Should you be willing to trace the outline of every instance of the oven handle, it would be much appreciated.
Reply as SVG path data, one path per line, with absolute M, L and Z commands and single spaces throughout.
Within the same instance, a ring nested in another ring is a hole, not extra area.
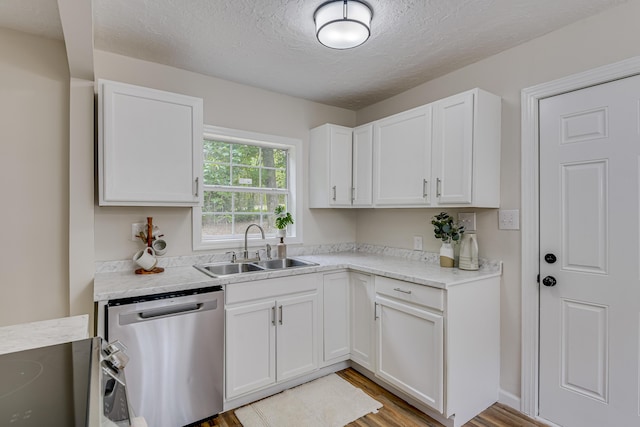
M 119 325 L 126 325 L 180 315 L 217 309 L 217 300 L 213 300 L 197 303 L 179 304 L 181 305 L 163 307 L 155 309 L 137 311 L 129 313 L 124 313 L 119 315 Z

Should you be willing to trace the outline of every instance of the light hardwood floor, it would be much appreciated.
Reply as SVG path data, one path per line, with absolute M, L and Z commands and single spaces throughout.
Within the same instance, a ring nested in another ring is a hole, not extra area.
M 349 424 L 352 427 L 443 427 L 443 425 L 379 386 L 349 367 L 336 373 L 341 377 L 383 404 L 383 408 L 379 410 L 377 414 L 369 414 Z M 467 423 L 464 427 L 536 427 L 545 425 L 529 418 L 522 414 L 506 406 L 496 403 Z M 210 422 L 201 423 L 199 427 L 238 427 L 242 426 L 236 417 L 234 411 L 228 411 L 220 415 Z

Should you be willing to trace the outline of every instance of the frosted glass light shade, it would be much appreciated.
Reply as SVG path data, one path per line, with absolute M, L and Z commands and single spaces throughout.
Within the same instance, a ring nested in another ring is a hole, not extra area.
M 349 49 L 363 44 L 370 37 L 370 26 L 372 15 L 371 9 L 365 4 L 357 0 L 336 0 L 325 3 L 316 10 L 314 17 L 317 39 L 325 46 L 336 49 Z

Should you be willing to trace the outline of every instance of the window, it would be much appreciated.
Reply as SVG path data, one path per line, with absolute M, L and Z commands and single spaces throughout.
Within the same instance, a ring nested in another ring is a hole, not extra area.
M 295 167 L 300 144 L 299 140 L 214 127 L 205 126 L 202 157 L 202 176 L 203 188 L 200 206 L 193 211 L 194 249 L 241 247 L 240 243 L 244 244 L 244 232 L 251 223 L 259 224 L 264 230 L 267 237 L 274 237 L 276 233 L 273 213 L 277 205 L 284 205 L 294 216 L 294 227 L 289 227 L 286 241 L 292 243 L 300 241 L 297 211 L 295 192 L 297 180 Z M 251 228 L 250 233 L 251 238 L 260 237 L 258 228 Z

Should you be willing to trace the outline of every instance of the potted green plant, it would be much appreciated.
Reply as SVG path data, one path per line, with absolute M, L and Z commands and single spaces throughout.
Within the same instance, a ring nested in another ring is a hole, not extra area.
M 442 245 L 440 249 L 440 267 L 454 267 L 454 253 L 452 243 L 458 243 L 464 231 L 464 227 L 455 222 L 452 216 L 445 212 L 441 212 L 441 213 L 433 217 L 431 222 L 434 227 L 434 236 L 438 239 L 442 240 Z
M 275 226 L 278 230 L 277 235 L 278 237 L 282 238 L 286 237 L 286 226 L 294 224 L 293 218 L 290 212 L 286 212 L 284 205 L 278 205 L 274 212 L 276 216 L 275 221 Z

